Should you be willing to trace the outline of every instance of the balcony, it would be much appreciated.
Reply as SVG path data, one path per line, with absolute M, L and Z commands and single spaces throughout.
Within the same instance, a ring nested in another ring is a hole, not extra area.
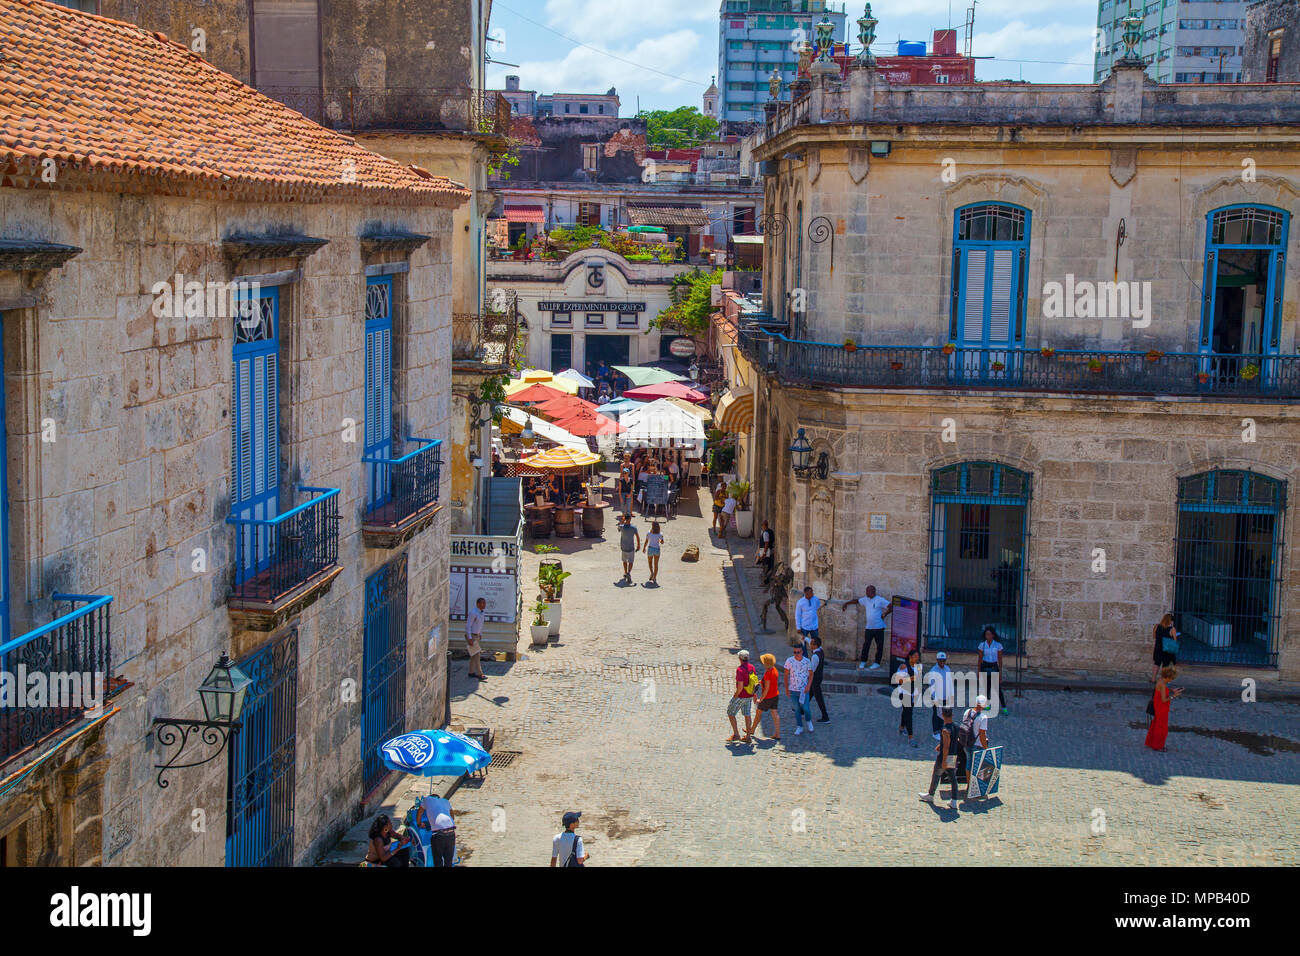
M 225 521 L 235 527 L 236 576 L 228 607 L 231 618 L 246 630 L 269 631 L 280 626 L 324 595 L 342 570 L 338 563 L 339 509 L 339 489 L 301 487 L 301 491 L 316 497 L 270 519 L 230 516 Z
M 382 549 L 395 548 L 429 526 L 439 509 L 439 501 L 442 441 L 408 437 L 408 442 L 419 443 L 419 447 L 400 458 L 393 459 L 377 456 L 367 456 L 362 459 L 366 465 L 373 502 L 362 518 L 363 539 L 366 547 Z
M 342 88 L 326 90 L 316 87 L 267 86 L 258 90 L 327 128 L 352 133 L 392 130 L 416 132 L 452 132 L 503 139 L 508 135 L 511 122 L 510 104 L 497 92 L 472 90 L 464 87 L 445 89 L 422 87 Z
M 1005 392 L 1186 397 L 1224 401 L 1279 402 L 1300 400 L 1300 355 L 1219 355 L 1098 350 L 1067 350 L 958 348 L 950 352 L 946 346 L 868 346 L 849 350 L 841 345 L 802 341 L 752 328 L 739 331 L 739 343 L 749 359 L 786 384 L 833 388 L 980 390 Z
M 507 364 L 514 350 L 518 321 L 517 301 L 514 293 L 507 293 L 508 305 L 505 311 L 497 312 L 486 310 L 481 313 L 453 313 L 452 321 L 453 337 L 452 361 L 477 363 L 487 366 L 502 366 Z
M 37 745 L 85 717 L 90 709 L 102 704 L 112 685 L 110 596 L 92 596 L 55 593 L 51 600 L 84 605 L 0 647 L 0 671 L 14 676 L 13 690 L 20 698 L 0 706 L 0 764 Z M 45 678 L 47 692 L 43 701 L 28 703 L 32 677 L 39 674 Z

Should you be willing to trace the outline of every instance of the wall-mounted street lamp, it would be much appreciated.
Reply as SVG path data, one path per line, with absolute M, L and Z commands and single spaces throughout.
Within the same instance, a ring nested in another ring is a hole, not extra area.
M 223 752 L 230 740 L 242 726 L 240 722 L 247 690 L 252 681 L 223 653 L 198 690 L 205 716 L 205 720 L 166 718 L 155 718 L 153 724 L 155 737 L 163 748 L 177 747 L 170 759 L 154 767 L 159 770 L 157 782 L 161 789 L 170 786 L 164 775 L 168 770 L 199 766 L 213 760 Z M 178 763 L 192 736 L 197 733 L 204 745 L 217 748 L 204 759 L 186 763 Z
M 829 455 L 824 451 L 820 453 L 815 463 L 812 458 L 813 452 L 812 446 L 806 436 L 805 430 L 801 426 L 797 431 L 796 437 L 790 448 L 792 463 L 792 471 L 796 477 L 805 479 L 815 477 L 824 480 L 829 476 Z
M 520 438 L 522 445 L 526 448 L 531 448 L 535 442 L 535 434 L 533 430 L 531 416 L 529 416 L 520 434 Z

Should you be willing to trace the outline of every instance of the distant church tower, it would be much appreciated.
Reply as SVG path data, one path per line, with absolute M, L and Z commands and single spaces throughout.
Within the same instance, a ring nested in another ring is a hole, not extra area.
M 703 114 L 715 120 L 719 119 L 718 102 L 719 92 L 716 82 L 716 76 L 714 76 L 710 85 L 703 95 Z

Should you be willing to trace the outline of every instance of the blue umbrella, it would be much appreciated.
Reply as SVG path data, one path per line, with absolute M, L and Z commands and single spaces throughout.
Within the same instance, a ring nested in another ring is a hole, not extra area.
M 481 769 L 490 763 L 491 755 L 472 739 L 451 731 L 423 730 L 401 734 L 381 744 L 378 750 L 386 768 L 425 777 L 444 776 L 457 776 Z
M 609 415 L 616 418 L 621 414 L 642 406 L 646 403 L 632 399 L 618 398 L 598 407 L 596 410 L 599 413 Z

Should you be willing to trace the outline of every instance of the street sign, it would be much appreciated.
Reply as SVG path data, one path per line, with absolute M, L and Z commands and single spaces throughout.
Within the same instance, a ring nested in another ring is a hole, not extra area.
M 696 346 L 693 339 L 685 337 L 680 337 L 673 340 L 669 345 L 669 351 L 671 355 L 680 358 L 694 357 L 696 353 Z

